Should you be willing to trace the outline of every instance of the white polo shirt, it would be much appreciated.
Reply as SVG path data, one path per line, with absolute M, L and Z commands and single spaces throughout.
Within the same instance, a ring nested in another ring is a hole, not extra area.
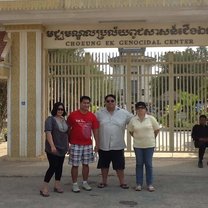
M 159 130 L 160 128 L 159 124 L 155 118 L 153 116 L 149 115 L 146 114 L 144 119 L 141 121 L 138 115 L 134 116 L 130 121 L 127 128 L 128 128 L 129 131 L 133 133 L 133 146 L 136 148 L 146 148 L 155 147 L 156 142 L 155 141 L 155 136 L 154 131 Z
M 97 112 L 96 111 L 96 116 L 99 122 L 99 139 L 100 149 L 105 151 L 114 150 L 120 150 L 125 148 L 126 146 L 124 139 L 124 135 L 126 126 L 130 120 L 133 116 L 132 114 L 125 110 L 120 108 L 116 107 L 113 113 L 112 114 L 105 108 L 102 109 Z

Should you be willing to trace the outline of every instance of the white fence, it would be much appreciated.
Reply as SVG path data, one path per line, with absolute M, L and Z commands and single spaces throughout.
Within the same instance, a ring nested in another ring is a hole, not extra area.
M 69 113 L 79 107 L 79 97 L 86 94 L 92 98 L 92 103 L 91 110 L 94 112 L 104 105 L 104 96 L 110 93 L 115 94 L 117 98 L 117 105 L 134 113 L 134 104 L 138 101 L 143 101 L 147 103 L 149 109 L 149 113 L 153 114 L 161 124 L 161 131 L 157 139 L 156 152 L 195 152 L 190 136 L 192 126 L 196 123 L 200 114 L 207 114 L 208 106 L 208 66 L 206 53 L 202 51 L 196 52 L 192 51 L 180 52 L 172 52 L 163 54 L 159 53 L 154 53 L 145 54 L 143 50 L 137 52 L 129 50 L 122 50 L 118 53 L 95 53 L 91 54 L 77 51 L 69 52 L 57 50 L 48 52 L 48 61 L 47 65 L 48 75 L 48 110 L 50 110 L 53 102 L 60 101 L 64 102 Z M 127 134 L 127 152 L 132 152 L 132 142 L 130 136 Z

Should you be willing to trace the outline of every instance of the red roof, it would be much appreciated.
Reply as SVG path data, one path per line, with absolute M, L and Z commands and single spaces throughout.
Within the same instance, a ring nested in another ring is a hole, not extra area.
M 4 36 L 5 38 L 6 32 L 4 31 L 0 31 L 0 61 L 3 61 L 4 60 L 2 56 L 2 54 L 6 46 L 7 42 L 4 41 Z

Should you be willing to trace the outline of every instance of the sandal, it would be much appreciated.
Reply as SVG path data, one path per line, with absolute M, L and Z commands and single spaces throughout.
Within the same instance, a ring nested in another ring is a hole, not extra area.
M 99 183 L 97 187 L 100 188 L 104 188 L 108 185 L 105 183 L 100 183 L 100 185 Z
M 46 193 L 41 190 L 40 191 L 40 195 L 44 197 L 49 197 L 49 193 Z
M 63 189 L 59 188 L 55 188 L 54 186 L 54 192 L 59 193 L 63 193 L 64 192 Z
M 126 184 L 122 184 L 119 186 L 123 189 L 129 189 L 129 186 Z

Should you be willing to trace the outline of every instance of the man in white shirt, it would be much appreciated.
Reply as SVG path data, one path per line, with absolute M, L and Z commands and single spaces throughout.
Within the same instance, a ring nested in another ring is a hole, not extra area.
M 116 106 L 116 99 L 115 95 L 110 94 L 105 97 L 105 108 L 99 110 L 96 114 L 98 120 L 100 124 L 99 131 L 99 147 L 100 145 L 99 154 L 99 158 L 97 168 L 101 170 L 102 178 L 102 182 L 98 186 L 99 188 L 103 188 L 107 186 L 107 180 L 109 169 L 110 164 L 112 161 L 113 168 L 116 172 L 120 183 L 120 187 L 124 189 L 129 189 L 128 185 L 125 183 L 124 174 L 125 164 L 124 149 L 126 146 L 124 139 L 124 135 L 126 126 L 130 120 L 133 115 L 127 111 Z

